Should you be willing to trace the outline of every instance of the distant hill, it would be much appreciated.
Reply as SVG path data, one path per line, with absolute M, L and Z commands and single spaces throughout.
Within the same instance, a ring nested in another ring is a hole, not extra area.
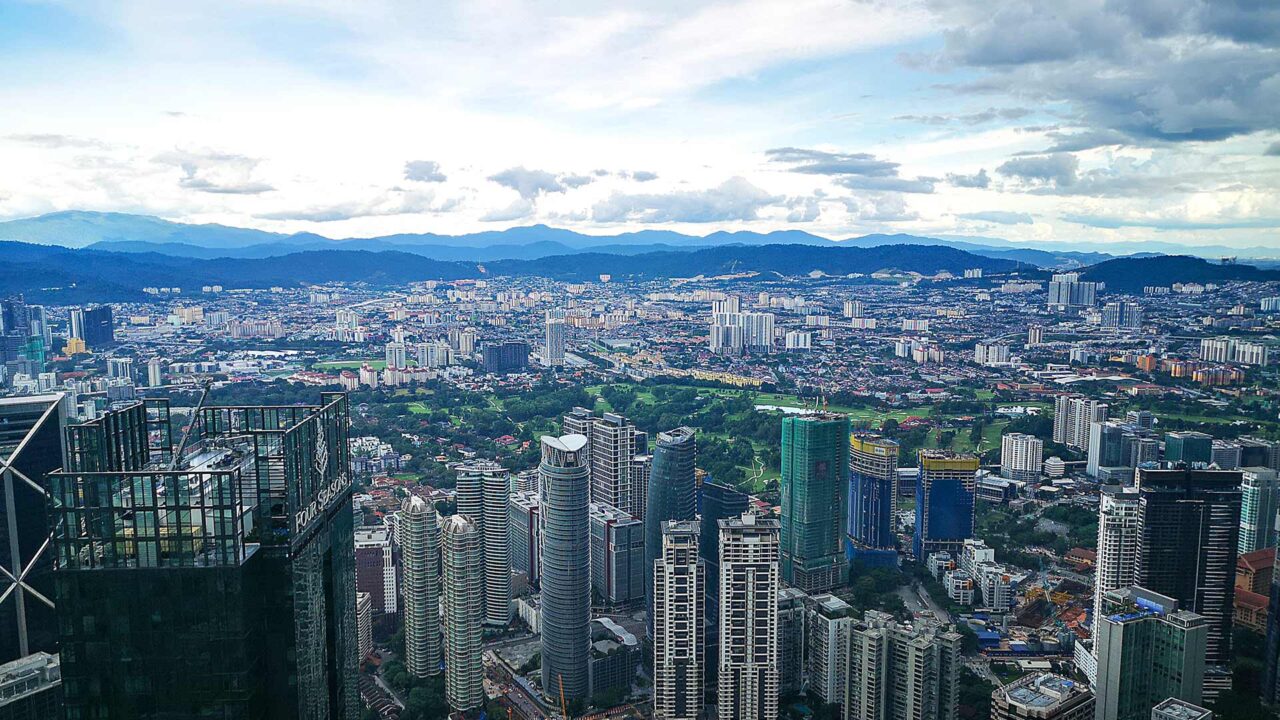
M 193 288 L 215 284 L 230 288 L 292 287 L 329 282 L 359 282 L 384 286 L 400 286 L 425 279 L 450 280 L 491 276 L 538 276 L 570 280 L 590 280 L 607 273 L 618 280 L 693 276 L 745 272 L 799 276 L 815 271 L 830 275 L 867 274 L 887 268 L 930 275 L 946 270 L 959 276 L 967 268 L 981 268 L 993 274 L 1019 268 L 1017 262 L 981 257 L 950 248 L 890 244 L 871 248 L 793 245 L 725 246 L 695 250 L 654 252 L 631 256 L 589 252 L 526 260 L 502 260 L 482 265 L 473 262 L 437 260 L 399 251 L 310 250 L 266 258 L 191 258 L 152 253 L 124 253 L 0 241 L 0 293 L 24 292 L 37 302 L 124 301 L 142 299 L 141 288 L 151 286 Z
M 1082 279 L 1105 282 L 1109 291 L 1140 294 L 1145 286 L 1153 285 L 1170 286 L 1175 283 L 1221 283 L 1231 281 L 1280 281 L 1280 270 L 1266 270 L 1247 264 L 1220 264 L 1189 256 L 1158 256 L 1139 258 L 1122 258 L 1105 261 L 1083 270 Z

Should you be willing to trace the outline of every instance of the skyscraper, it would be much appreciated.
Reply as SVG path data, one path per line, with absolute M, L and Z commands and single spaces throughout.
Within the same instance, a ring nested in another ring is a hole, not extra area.
M 57 650 L 57 617 L 54 612 L 53 555 L 47 546 L 52 533 L 46 509 L 50 487 L 48 475 L 64 466 L 63 429 L 66 420 L 61 394 L 0 399 L 0 535 L 4 540 L 4 552 L 0 554 L 0 568 L 3 572 L 0 588 L 0 663 L 14 661 L 40 651 L 53 653 Z
M 585 453 L 589 443 L 585 436 L 571 434 L 558 437 L 544 435 L 541 441 L 540 515 L 542 546 L 541 571 L 541 683 L 548 698 L 558 698 L 561 690 L 567 699 L 585 699 L 589 691 L 588 673 L 590 604 L 589 513 L 590 493 Z
M 1079 396 L 1067 395 L 1060 395 L 1055 398 L 1055 407 L 1053 437 L 1054 441 L 1077 450 L 1088 449 L 1091 423 L 1107 420 L 1108 406 L 1104 403 Z
M 722 720 L 771 720 L 779 715 L 779 645 L 777 607 L 780 583 L 779 564 L 779 546 L 780 526 L 778 521 L 744 513 L 741 517 L 719 521 L 720 545 L 718 683 L 718 717 Z
M 1244 554 L 1275 545 L 1275 521 L 1277 510 L 1280 505 L 1280 486 L 1277 482 L 1277 471 L 1266 467 L 1244 467 L 1242 471 L 1242 499 L 1238 554 Z
M 653 566 L 653 678 L 654 717 L 660 720 L 698 720 L 702 709 L 705 654 L 703 600 L 705 594 L 704 567 L 699 561 L 698 543 L 700 532 L 699 523 L 693 519 L 663 522 L 661 536 L 661 551 Z
M 861 621 L 852 622 L 848 627 L 843 704 L 844 717 L 862 720 L 954 720 L 958 717 L 962 635 L 936 621 L 926 620 L 910 624 L 897 624 L 891 615 L 876 611 L 866 611 Z
M 393 545 L 388 527 L 361 527 L 354 531 L 354 543 L 356 567 L 356 591 L 369 594 L 375 616 L 393 616 L 399 613 L 398 573 Z
M 513 572 L 524 573 L 530 584 L 536 587 L 539 581 L 541 544 L 539 515 L 540 511 L 539 491 L 535 490 L 515 492 L 511 495 L 509 503 L 509 523 L 510 553 Z
M 86 345 L 89 349 L 96 350 L 114 344 L 114 332 L 112 308 L 106 304 L 81 311 L 80 318 L 81 325 L 79 337 L 84 340 Z
M 592 502 L 609 505 L 638 518 L 643 515 L 643 509 L 634 508 L 631 472 L 631 461 L 634 454 L 634 443 L 635 427 L 626 417 L 612 413 L 606 413 L 600 418 L 596 419 L 590 440 L 591 463 L 590 468 Z
M 68 429 L 69 470 L 50 475 L 53 500 L 55 574 L 66 708 L 71 716 L 136 717 L 357 718 L 358 639 L 348 432 L 349 408 L 345 393 L 321 393 L 321 404 L 261 407 L 202 407 L 195 416 L 188 451 L 171 470 L 168 402 L 150 400 Z
M 443 577 L 442 607 L 445 671 L 445 699 L 454 710 L 463 711 L 478 707 L 484 701 L 482 647 L 482 623 L 483 611 L 481 599 L 482 575 L 481 537 L 478 526 L 466 515 L 456 514 L 444 520 L 442 532 L 442 555 Z
M 1140 587 L 1131 587 L 1107 592 L 1103 600 L 1102 614 L 1096 619 L 1094 640 L 1098 666 L 1095 687 L 1095 720 L 1148 720 L 1152 707 L 1165 698 L 1174 697 L 1193 703 L 1201 702 L 1205 669 L 1205 652 L 1208 628 L 1203 617 L 1181 608 L 1176 600 Z
M 1139 469 L 1137 479 L 1139 498 L 1139 542 L 1134 584 L 1177 600 L 1181 608 L 1203 616 L 1208 627 L 1206 665 L 1226 666 L 1231 658 L 1231 630 L 1241 502 L 1241 473 L 1237 471 Z
M 849 421 L 847 416 L 825 413 L 784 418 L 782 426 L 781 519 L 781 569 L 783 581 L 810 593 L 832 589 L 843 582 L 845 564 L 843 541 L 847 513 L 849 472 Z
M 503 626 L 511 621 L 511 563 L 508 530 L 509 517 L 510 473 L 498 463 L 481 460 L 468 462 L 458 466 L 456 486 L 457 512 L 468 516 L 476 526 L 482 539 L 481 559 L 484 579 L 481 587 L 485 624 Z
M 405 665 L 408 672 L 417 677 L 440 673 L 442 655 L 439 610 L 440 584 L 440 540 L 436 509 L 420 496 L 414 495 L 404 501 L 397 526 L 397 537 L 402 553 L 404 634 L 405 638 Z
M 859 434 L 850 439 L 850 476 L 848 510 L 848 530 L 853 556 L 871 564 L 881 564 L 878 560 L 883 557 L 888 564 L 896 564 L 896 539 L 894 531 L 894 517 L 897 506 L 896 480 L 899 457 L 899 443 L 875 435 Z
M 598 602 L 616 609 L 640 604 L 644 597 L 644 574 L 653 570 L 644 563 L 644 524 L 616 508 L 594 502 L 589 505 L 591 582 L 593 593 Z
M 973 537 L 976 479 L 979 463 L 977 456 L 940 450 L 920 450 L 916 487 L 916 514 L 913 553 L 920 562 L 933 552 L 949 551 L 958 556 L 965 539 Z
M 1185 464 L 1193 467 L 1199 464 L 1208 464 L 1211 460 L 1213 437 L 1202 432 L 1187 431 L 1185 432 L 1170 432 L 1165 434 L 1165 461 L 1170 464 Z
M 1137 491 L 1119 486 L 1104 486 L 1101 491 L 1099 513 L 1096 570 L 1094 582 L 1094 620 L 1096 633 L 1097 619 L 1102 615 L 1102 600 L 1106 593 L 1131 586 L 1136 565 L 1140 539 L 1139 526 L 1139 495 Z
M 565 362 L 566 328 L 563 312 L 548 311 L 545 320 L 545 335 L 544 358 L 545 364 L 550 367 L 562 367 Z
M 667 521 L 693 520 L 697 513 L 697 490 L 695 478 L 696 440 L 692 428 L 681 427 L 657 434 L 648 481 L 649 486 L 645 516 L 645 557 L 647 598 L 646 607 L 652 616 L 654 610 L 652 598 L 653 564 L 663 552 L 663 526 Z
M 1038 479 L 1041 474 L 1043 466 L 1043 441 L 1036 436 L 1020 433 L 1007 433 L 1001 437 L 1001 477 L 1028 482 Z

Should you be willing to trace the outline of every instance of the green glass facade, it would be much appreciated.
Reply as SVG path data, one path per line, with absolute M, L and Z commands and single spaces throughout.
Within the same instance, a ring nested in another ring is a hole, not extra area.
M 781 572 L 783 581 L 810 593 L 827 591 L 843 583 L 846 564 L 843 549 L 844 528 L 847 512 L 849 473 L 849 419 L 843 415 L 823 413 L 783 419 L 782 434 L 781 509 Z
M 348 467 L 348 408 L 345 393 L 328 393 L 319 406 L 203 408 L 195 421 L 189 452 L 175 470 L 153 453 L 156 425 L 139 442 L 137 405 L 70 432 L 71 468 L 51 476 L 59 624 L 67 720 L 256 719 L 355 720 L 358 710 L 353 524 Z

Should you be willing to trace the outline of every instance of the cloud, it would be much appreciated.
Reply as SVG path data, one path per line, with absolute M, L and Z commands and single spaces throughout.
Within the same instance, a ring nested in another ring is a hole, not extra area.
M 891 161 L 879 159 L 869 153 L 836 153 L 792 147 L 784 147 L 766 150 L 766 155 L 771 161 L 794 164 L 790 169 L 793 172 L 826 175 L 856 175 L 886 177 L 896 176 L 899 164 Z
M 1099 0 L 1053 4 L 1052 10 L 1043 4 L 1010 0 L 934 0 L 933 5 L 944 27 L 944 50 L 932 60 L 935 67 L 983 68 L 989 74 L 954 88 L 963 92 L 995 94 L 1041 105 L 1061 103 L 1082 127 L 1120 132 L 1136 144 L 1191 141 L 1211 142 L 1280 126 L 1280 56 L 1273 50 L 1280 39 L 1280 5 L 1254 0 Z
M 262 213 L 254 216 L 261 219 L 289 221 L 332 222 L 364 217 L 379 217 L 414 214 L 439 214 L 457 209 L 462 201 L 457 197 L 437 204 L 435 194 L 430 191 L 410 191 L 394 189 L 381 196 L 363 201 L 351 201 L 325 205 L 316 205 L 303 208 Z
M 1016 120 L 1031 114 L 1032 110 L 1025 108 L 998 108 L 990 107 L 985 110 L 974 113 L 962 114 L 903 115 L 893 118 L 902 121 L 912 121 L 929 125 L 943 125 L 955 123 L 971 126 L 987 123 L 996 120 Z
M 1133 139 L 1127 134 L 1111 130 L 1087 130 L 1076 132 L 1066 133 L 1057 130 L 1046 133 L 1047 137 L 1053 141 L 1053 145 L 1041 152 L 1053 153 L 1062 152 L 1076 152 L 1094 149 L 1100 147 L 1130 145 L 1135 144 Z M 1031 151 L 1024 154 L 1037 154 Z
M 570 189 L 581 187 L 592 182 L 593 178 L 589 175 L 569 174 L 557 175 L 547 171 L 525 168 L 521 166 L 507 169 L 487 178 L 493 182 L 516 191 L 522 199 L 531 201 L 546 193 L 563 193 Z
M 7 139 L 26 144 L 48 149 L 61 149 L 65 148 L 105 150 L 111 148 L 111 144 L 95 139 L 61 134 L 41 133 L 20 133 L 7 135 Z
M 447 177 L 442 173 L 438 162 L 427 160 L 414 160 L 405 162 L 404 171 L 404 179 L 412 181 L 438 183 L 447 181 Z
M 238 154 L 214 151 L 195 152 L 182 150 L 173 150 L 156 155 L 151 161 L 157 164 L 177 168 L 183 173 L 177 182 L 181 188 L 212 194 L 255 195 L 276 190 L 270 184 L 257 180 L 253 176 L 261 160 Z
M 990 184 L 990 178 L 985 168 L 974 174 L 968 175 L 953 173 L 947 173 L 946 178 L 947 182 L 955 187 L 970 188 L 987 188 Z
M 491 210 L 480 217 L 482 222 L 498 222 L 518 220 L 532 216 L 535 210 L 534 202 L 530 199 L 520 197 L 504 208 Z
M 596 222 L 625 222 L 662 223 L 673 222 L 696 223 L 757 220 L 760 209 L 783 202 L 782 196 L 772 195 L 741 177 L 733 177 L 714 188 L 692 191 L 682 191 L 665 194 L 633 194 L 615 193 L 593 206 L 591 215 Z
M 1067 153 L 1059 153 L 1050 155 L 1017 157 L 1011 159 L 996 168 L 996 172 L 1009 177 L 1014 177 L 1033 184 L 1050 185 L 1059 188 L 1067 187 L 1076 182 L 1079 162 L 1074 155 Z
M 860 190 L 884 191 L 914 193 L 933 193 L 936 179 L 924 177 L 913 179 L 894 177 L 868 177 L 853 175 L 839 178 L 834 182 L 849 189 Z
M 1280 156 L 1280 141 L 1277 141 L 1268 146 L 1264 152 L 1264 155 L 1269 156 Z
M 560 182 L 567 188 L 578 188 L 584 186 L 593 182 L 594 178 L 588 175 L 566 174 L 559 178 Z
M 963 219 L 1009 225 L 1026 224 L 1034 224 L 1034 217 L 1027 213 L 1003 211 L 980 211 L 971 213 L 960 214 L 956 217 Z
M 816 221 L 821 213 L 821 201 L 824 194 L 819 192 L 813 196 L 789 198 L 785 204 L 790 211 L 786 217 L 786 221 L 792 223 L 804 223 Z
M 872 223 L 889 223 L 919 220 L 919 215 L 908 208 L 902 195 L 894 194 L 873 194 L 864 196 L 845 198 L 841 199 L 847 210 L 856 221 Z
M 1241 229 L 1269 229 L 1280 228 L 1280 217 L 1223 218 L 1202 220 L 1168 217 L 1091 215 L 1085 214 L 1065 214 L 1061 219 L 1067 222 L 1103 229 L 1142 228 L 1161 230 L 1205 231 Z
M 655 180 L 660 176 L 655 172 L 641 170 L 643 171 L 635 171 L 630 173 L 630 178 L 638 182 L 647 182 Z

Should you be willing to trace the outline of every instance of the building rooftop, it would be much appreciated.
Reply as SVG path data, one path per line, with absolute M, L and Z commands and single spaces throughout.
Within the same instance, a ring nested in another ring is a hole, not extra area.
M 1064 703 L 1075 697 L 1088 692 L 1087 688 L 1079 685 L 1070 679 L 1050 673 L 1030 674 L 1006 687 L 1004 691 L 1010 703 L 1029 708 L 1051 708 Z
M 1171 697 L 1159 703 L 1153 708 L 1152 717 L 1162 720 L 1207 720 L 1214 715 L 1211 711 L 1180 699 Z

